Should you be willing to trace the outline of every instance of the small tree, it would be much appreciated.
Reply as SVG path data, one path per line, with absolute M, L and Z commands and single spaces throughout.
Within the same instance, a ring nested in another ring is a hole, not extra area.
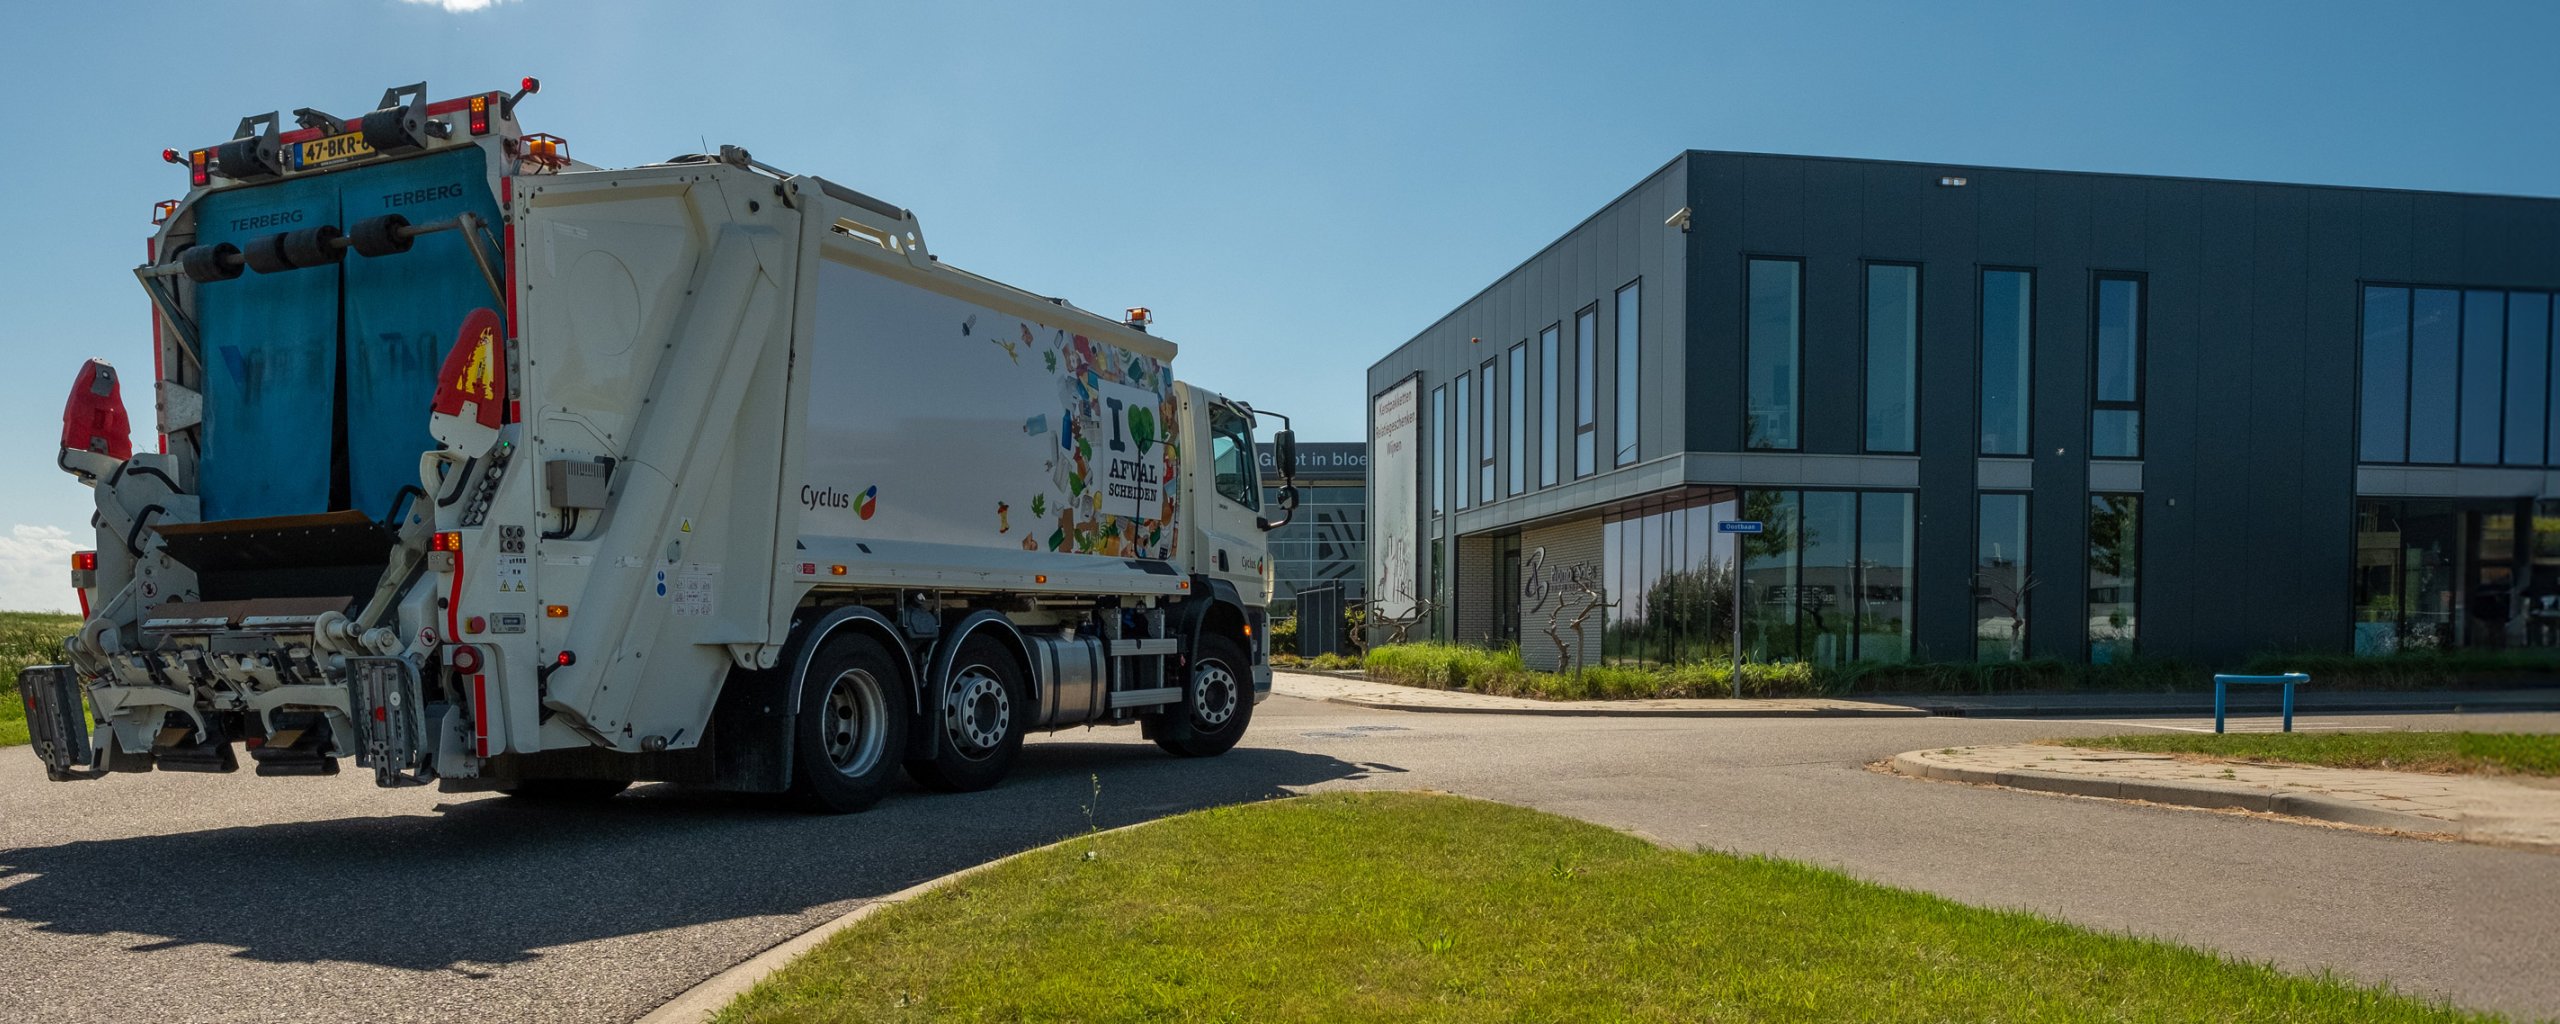
M 1366 624 L 1370 627 L 1384 629 L 1388 632 L 1387 645 L 1406 644 L 1411 629 L 1427 619 L 1439 606 L 1432 598 L 1416 596 L 1407 586 L 1399 586 L 1396 595 L 1407 602 L 1408 610 L 1403 616 L 1392 616 L 1385 614 L 1374 605 L 1369 607 Z M 1365 641 L 1367 628 L 1353 631 Z M 1366 649 L 1364 642 L 1359 645 Z

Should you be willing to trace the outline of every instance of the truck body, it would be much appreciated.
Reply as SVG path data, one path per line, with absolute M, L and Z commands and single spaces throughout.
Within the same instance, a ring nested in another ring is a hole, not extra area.
M 67 408 L 62 466 L 96 488 L 98 544 L 74 561 L 87 619 L 59 664 L 25 675 L 38 752 L 56 779 L 155 769 L 234 771 L 244 750 L 261 774 L 330 774 L 348 757 L 383 783 L 552 796 L 606 795 L 637 779 L 792 794 L 823 811 L 867 807 L 900 767 L 934 789 L 975 789 L 1000 781 L 1028 731 L 1137 723 L 1171 753 L 1203 757 L 1231 747 L 1269 686 L 1264 622 L 1271 582 L 1251 407 L 1175 380 L 1175 345 L 1148 332 L 1143 309 L 1119 321 L 947 266 L 929 252 L 913 213 L 825 180 L 766 167 L 735 147 L 638 168 L 590 168 L 515 122 L 519 91 L 430 103 L 415 85 L 357 120 L 300 110 L 302 129 L 246 118 L 235 140 L 183 155 L 192 190 L 162 210 L 151 261 L 135 272 L 155 306 L 160 452 L 128 455 L 106 424 L 122 415 L 112 368 L 92 363 Z

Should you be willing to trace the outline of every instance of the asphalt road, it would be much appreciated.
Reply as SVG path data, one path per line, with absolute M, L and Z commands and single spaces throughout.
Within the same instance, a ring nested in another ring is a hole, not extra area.
M 2302 970 L 2322 969 L 2535 1018 L 2560 1014 L 2560 857 L 2214 814 L 1908 780 L 1868 771 L 1866 764 L 1904 750 L 2124 728 L 1980 719 L 1632 720 L 1388 713 L 1275 697 L 1261 708 L 1245 747 L 1212 762 L 1177 762 L 1126 730 L 1076 731 L 1034 741 L 1016 778 L 993 792 L 947 797 L 907 790 L 863 816 L 815 818 L 652 786 L 585 810 L 516 806 L 505 798 L 375 790 L 362 774 L 310 780 L 166 774 L 49 785 L 25 750 L 0 750 L 0 1021 L 628 1021 L 700 980 L 860 903 L 943 873 L 1073 834 L 1208 805 L 1331 788 L 1433 788 L 1519 803 L 1632 830 L 1668 844 L 1783 855 L 1981 905 L 2034 909 L 2094 927 L 2176 939 Z M 2465 718 L 2466 727 L 2560 730 L 2560 714 Z M 2308 725 L 2451 725 L 2449 718 L 2317 718 Z

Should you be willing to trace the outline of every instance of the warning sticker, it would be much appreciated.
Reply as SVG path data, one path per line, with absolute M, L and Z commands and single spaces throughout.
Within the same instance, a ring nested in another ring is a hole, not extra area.
M 530 556 L 523 554 L 501 554 L 497 556 L 495 576 L 499 593 L 529 593 L 530 575 Z
M 672 584 L 673 614 L 686 617 L 709 617 L 715 613 L 715 586 L 720 567 L 718 563 L 685 563 L 680 571 L 673 574 Z

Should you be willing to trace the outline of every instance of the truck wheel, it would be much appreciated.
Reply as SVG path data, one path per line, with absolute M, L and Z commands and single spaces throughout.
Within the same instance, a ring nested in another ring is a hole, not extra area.
M 815 653 L 800 681 L 800 710 L 794 721 L 794 782 L 791 799 L 802 808 L 817 813 L 849 813 L 868 809 L 887 794 L 906 743 L 907 688 L 895 659 L 876 638 L 845 631 L 830 639 Z
M 504 786 L 499 790 L 505 795 L 529 802 L 560 803 L 598 802 L 619 794 L 631 785 L 630 781 L 589 779 L 524 779 Z
M 1192 658 L 1191 677 L 1183 705 L 1158 713 L 1155 743 L 1166 752 L 1183 757 L 1212 757 L 1226 752 L 1238 742 L 1248 726 L 1254 708 L 1251 675 L 1241 647 L 1233 639 L 1221 636 L 1203 637 Z
M 925 787 L 949 793 L 983 790 L 998 784 L 1010 771 L 1019 754 L 1032 711 L 1017 660 L 999 640 L 981 633 L 962 643 L 947 680 L 939 689 L 935 707 L 926 709 L 942 730 L 934 757 L 907 761 L 907 773 Z

